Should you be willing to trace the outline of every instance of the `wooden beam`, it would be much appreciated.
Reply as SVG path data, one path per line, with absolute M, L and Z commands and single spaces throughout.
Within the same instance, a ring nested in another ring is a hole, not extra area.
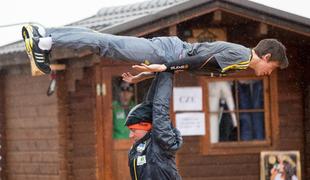
M 310 31 L 302 25 L 294 24 L 290 22 L 283 20 L 279 18 L 274 17 L 260 14 L 261 13 L 250 11 L 251 10 L 246 10 L 242 8 L 228 5 L 224 6 L 226 7 L 219 7 L 222 11 L 252 20 L 262 22 L 275 27 L 296 33 L 306 36 L 310 37 Z
M 51 64 L 50 67 L 52 71 L 56 71 L 65 70 L 66 69 L 66 65 L 64 64 Z
M 215 23 L 220 23 L 222 20 L 222 12 L 220 10 L 216 10 L 215 12 L 214 10 L 213 17 L 212 21 Z
M 0 179 L 7 179 L 6 174 L 5 163 L 6 165 L 6 145 L 5 122 L 5 101 L 4 103 L 5 99 L 4 96 L 5 96 L 4 92 L 4 88 L 5 84 L 4 78 L 1 74 L 0 76 L 0 114 L 0 158 Z
M 177 26 L 175 25 L 171 26 L 169 28 L 169 35 L 172 36 L 177 36 Z
M 37 76 L 46 75 L 40 71 L 32 61 L 31 62 L 31 72 L 32 76 Z M 50 67 L 52 71 L 56 71 L 65 70 L 66 68 L 67 67 L 63 64 L 51 64 Z
M 104 147 L 104 131 L 103 126 L 104 128 L 103 113 L 103 106 L 102 97 L 95 94 L 94 93 L 96 101 L 95 107 L 96 109 L 95 114 L 96 134 L 96 162 L 97 166 L 96 167 L 96 179 L 99 180 L 104 180 L 105 173 L 104 170 L 106 164 L 103 163 L 105 163 L 104 158 L 105 154 Z M 102 79 L 101 68 L 98 64 L 95 67 L 94 77 L 96 85 L 98 84 L 102 84 Z
M 103 130 L 103 138 L 104 166 L 103 165 L 104 173 L 104 180 L 114 179 L 115 175 L 113 173 L 113 139 L 112 140 L 113 132 L 113 116 L 111 108 L 112 108 L 111 103 L 112 105 L 112 86 L 111 82 L 112 76 L 111 69 L 104 67 L 106 68 L 101 68 L 101 71 L 105 73 L 102 74 L 102 83 L 100 84 L 105 84 L 106 91 L 106 95 L 101 95 L 102 101 L 102 114 L 104 115 L 102 122 Z
M 261 23 L 263 22 L 259 23 L 258 30 L 258 35 L 260 36 L 269 34 L 268 33 L 268 25 L 265 23 Z

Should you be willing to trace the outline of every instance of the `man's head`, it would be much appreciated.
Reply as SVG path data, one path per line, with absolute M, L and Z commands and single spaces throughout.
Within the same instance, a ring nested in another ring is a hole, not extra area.
M 145 134 L 151 130 L 152 126 L 152 103 L 150 102 L 144 102 L 142 103 L 137 105 L 133 108 L 132 108 L 127 117 L 125 125 L 130 129 L 130 134 L 129 136 L 132 140 L 137 141 L 143 137 L 144 137 Z
M 272 71 L 278 67 L 282 69 L 287 68 L 289 63 L 286 54 L 286 49 L 284 45 L 282 43 L 275 39 L 262 39 L 253 49 L 258 58 L 259 62 L 258 60 L 255 64 L 255 67 L 253 68 L 258 76 L 271 74 Z
M 124 105 L 128 105 L 134 94 L 134 89 L 132 85 L 124 81 L 121 81 L 120 84 L 120 92 L 119 96 L 121 104 Z

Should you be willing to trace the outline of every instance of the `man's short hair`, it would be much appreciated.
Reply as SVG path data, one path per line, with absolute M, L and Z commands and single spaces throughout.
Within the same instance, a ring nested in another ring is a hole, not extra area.
M 255 53 L 261 58 L 265 55 L 269 53 L 271 54 L 271 58 L 268 60 L 273 61 L 278 61 L 281 69 L 287 68 L 289 64 L 286 54 L 286 47 L 280 42 L 276 39 L 264 39 L 260 41 L 254 48 Z

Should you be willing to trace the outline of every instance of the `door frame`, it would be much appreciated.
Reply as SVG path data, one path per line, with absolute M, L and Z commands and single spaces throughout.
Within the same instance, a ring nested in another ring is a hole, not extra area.
M 130 143 L 129 140 L 118 140 L 118 142 L 115 142 L 112 137 L 113 129 L 112 98 L 112 83 L 111 78 L 116 75 L 122 76 L 120 72 L 129 72 L 133 73 L 133 70 L 131 68 L 131 64 L 127 64 L 123 64 L 111 65 L 97 65 L 95 68 L 95 87 L 100 86 L 104 89 L 102 94 L 96 94 L 96 107 L 95 114 L 96 136 L 96 160 L 97 166 L 96 171 L 96 179 L 101 180 L 109 180 L 114 179 L 113 168 L 112 170 L 113 156 L 113 149 L 123 149 L 129 146 Z

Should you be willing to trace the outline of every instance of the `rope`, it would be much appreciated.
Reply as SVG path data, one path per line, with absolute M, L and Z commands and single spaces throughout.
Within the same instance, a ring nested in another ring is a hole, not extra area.
M 0 25 L 0 28 L 5 28 L 9 27 L 22 25 L 27 24 L 37 24 L 43 27 L 40 23 L 34 22 L 19 22 L 21 23 L 17 23 L 2 25 Z

